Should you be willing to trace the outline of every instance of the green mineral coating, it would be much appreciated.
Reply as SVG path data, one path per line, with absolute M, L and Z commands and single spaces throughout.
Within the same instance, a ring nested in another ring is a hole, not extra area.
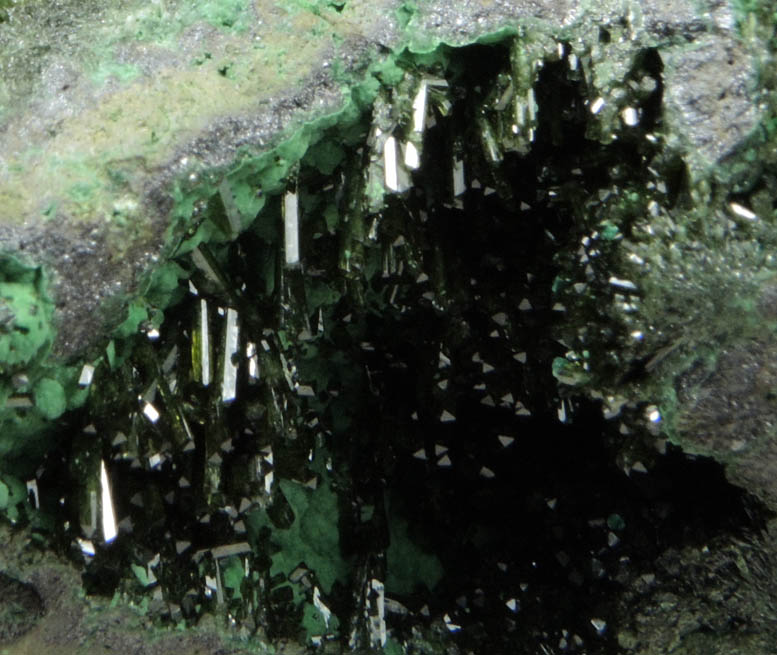
M 389 638 L 383 648 L 383 652 L 387 655 L 402 655 L 405 651 L 400 643 L 393 638 Z
M 67 406 L 65 391 L 61 384 L 57 381 L 49 378 L 43 378 L 35 385 L 34 392 L 34 400 L 36 408 L 48 419 L 52 420 L 58 418 L 65 410 Z
M 39 267 L 27 265 L 15 257 L 3 257 L 0 261 L 0 372 L 0 403 L 5 404 L 11 396 L 18 394 L 22 397 L 33 397 L 33 407 L 16 410 L 0 409 L 0 452 L 2 456 L 2 468 L 8 469 L 19 464 L 13 458 L 34 458 L 46 450 L 45 437 L 47 422 L 58 417 L 69 407 L 75 407 L 84 401 L 84 393 L 79 393 L 73 377 L 75 373 L 74 368 L 53 365 L 47 358 L 55 335 L 53 323 L 54 304 L 47 294 L 46 277 Z M 22 374 L 22 386 L 14 388 L 11 377 Z
M 311 163 L 324 175 L 330 175 L 345 157 L 345 152 L 341 145 L 329 140 L 323 140 L 310 148 L 306 155 L 306 159 Z
M 387 565 L 386 588 L 389 593 L 404 595 L 412 594 L 417 585 L 423 585 L 429 590 L 433 590 L 442 577 L 444 572 L 442 565 L 438 558 L 422 549 L 411 537 L 407 521 L 400 516 L 389 513 L 390 544 L 386 551 Z
M 278 550 L 272 557 L 271 576 L 281 572 L 286 577 L 303 562 L 314 572 L 323 592 L 328 594 L 337 580 L 344 582 L 349 572 L 349 565 L 341 554 L 339 539 L 337 497 L 327 481 L 313 491 L 296 482 L 282 479 L 280 486 L 294 513 L 294 522 L 286 529 L 274 529 L 272 539 Z M 263 514 L 254 514 L 249 522 L 255 531 L 270 520 Z
M 572 386 L 576 386 L 584 383 L 588 378 L 581 363 L 571 361 L 561 357 L 555 357 L 552 362 L 552 374 L 560 383 Z
M 239 557 L 234 556 L 229 558 L 225 561 L 220 563 L 222 577 L 224 586 L 231 590 L 232 599 L 242 599 L 241 589 L 241 585 L 245 577 L 245 568 L 243 563 Z
M 80 44 L 71 55 L 99 62 L 91 76 L 98 88 L 110 80 L 119 82 L 120 90 L 98 107 L 65 121 L 49 152 L 55 156 L 29 149 L 0 193 L 12 217 L 15 209 L 28 204 L 28 184 L 14 184 L 23 176 L 33 175 L 46 180 L 47 197 L 69 198 L 76 203 L 60 204 L 57 210 L 85 218 L 95 212 L 115 216 L 110 195 L 122 191 L 123 181 L 109 176 L 112 161 L 118 166 L 134 157 L 141 157 L 146 166 L 156 166 L 166 159 L 174 141 L 203 127 L 208 117 L 244 111 L 260 98 L 279 90 L 287 77 L 276 74 L 281 70 L 291 70 L 300 79 L 311 66 L 310 53 L 321 48 L 321 39 L 313 44 L 298 36 L 307 32 L 316 19 L 304 13 L 287 17 L 287 32 L 264 36 L 259 44 L 241 38 L 254 13 L 248 2 L 196 3 L 196 8 L 181 2 L 152 8 L 141 2 L 133 2 L 119 10 L 99 7 L 100 25 L 96 30 L 91 21 L 83 25 L 84 34 L 73 34 L 73 41 Z M 174 48 L 185 29 L 204 22 L 222 29 L 217 51 L 178 75 L 169 70 L 151 77 L 115 60 L 118 47 Z M 26 79 L 5 79 L 0 95 L 9 98 L 8 106 L 24 101 L 18 87 L 33 83 Z M 31 12 L 19 28 L 21 44 L 34 43 L 41 18 Z M 233 80 L 217 73 L 229 61 Z M 57 9 L 64 15 L 75 9 L 65 3 Z M 139 221 L 138 210 L 129 208 L 128 217 Z M 90 198 L 88 214 L 77 205 Z M 97 133 L 92 128 L 96 120 L 105 127 Z M 79 2 L 77 11 L 87 11 Z M 56 26 L 55 15 L 49 18 Z M 25 72 L 13 69 L 17 75 Z
M 303 611 L 302 626 L 306 633 L 308 640 L 314 637 L 326 634 L 337 634 L 339 629 L 339 619 L 335 616 L 330 616 L 328 624 L 320 610 L 311 603 L 306 603 Z
M 611 514 L 607 519 L 607 524 L 610 529 L 617 531 L 621 531 L 627 526 L 624 520 L 619 514 Z
M 131 569 L 135 575 L 140 584 L 144 587 L 148 587 L 151 583 L 149 579 L 146 567 L 133 563 L 131 565 Z
M 39 285 L 21 282 L 4 281 L 0 283 L 0 311 L 2 315 L 3 324 L 1 328 L 4 337 L 0 341 L 0 359 L 4 364 L 5 370 L 18 370 L 44 356 L 53 339 L 53 331 L 50 321 L 53 307 L 51 302 L 40 293 Z
M 19 517 L 19 506 L 27 501 L 27 491 L 25 486 L 16 476 L 5 473 L 3 476 L 2 489 L 0 489 L 0 497 L 4 497 L 4 502 L 0 503 L 0 510 L 5 517 L 12 522 L 16 522 Z

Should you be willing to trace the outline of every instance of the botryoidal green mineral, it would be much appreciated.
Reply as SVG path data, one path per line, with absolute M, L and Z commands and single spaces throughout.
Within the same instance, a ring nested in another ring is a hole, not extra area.
M 577 407 L 594 399 L 623 441 L 618 461 L 628 473 L 649 467 L 658 436 L 724 462 L 731 478 L 768 503 L 774 502 L 770 471 L 774 270 L 775 172 L 772 62 L 774 19 L 765 8 L 718 4 L 694 12 L 671 3 L 545 3 L 531 15 L 478 3 L 386 3 L 382 11 L 349 0 L 343 3 L 242 3 L 95 8 L 100 28 L 65 3 L 48 19 L 77 43 L 37 52 L 31 45 L 41 25 L 35 3 L 14 4 L 0 26 L 0 60 L 4 151 L 12 153 L 0 168 L 4 256 L 0 288 L 0 337 L 3 463 L 31 480 L 57 426 L 80 431 L 69 461 L 71 521 L 56 529 L 84 562 L 86 586 L 140 603 L 163 602 L 171 623 L 194 623 L 207 611 L 221 611 L 246 634 L 392 651 L 457 636 L 469 605 L 437 613 L 427 634 L 413 633 L 415 617 L 429 615 L 430 593 L 449 572 L 410 518 L 415 510 L 392 489 L 404 465 L 419 465 L 433 482 L 418 511 L 431 512 L 446 501 L 444 472 L 479 481 L 498 478 L 499 459 L 480 461 L 456 436 L 478 411 L 495 411 L 493 448 L 513 448 L 519 422 L 538 415 L 573 424 Z M 497 597 L 507 642 L 537 646 L 516 631 L 517 596 Z M 469 538 L 484 548 L 491 540 L 485 529 Z M 604 636 L 606 621 L 593 615 L 586 620 Z M 18 513 L 18 493 L 4 504 Z M 117 537 L 105 525 L 115 513 Z

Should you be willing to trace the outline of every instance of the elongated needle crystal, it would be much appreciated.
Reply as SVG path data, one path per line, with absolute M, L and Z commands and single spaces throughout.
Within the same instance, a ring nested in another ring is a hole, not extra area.
M 298 206 L 298 196 L 296 192 L 287 192 L 284 197 L 284 213 L 285 253 L 285 261 L 287 266 L 296 266 L 300 261 L 299 250 Z
M 89 522 L 88 526 L 82 526 L 87 537 L 91 538 L 94 534 L 97 528 L 98 501 L 96 490 L 89 490 Z
M 221 577 L 221 573 L 218 559 L 216 559 L 215 562 L 216 569 L 217 601 L 218 604 L 224 604 L 224 595 Z
M 241 217 L 232 192 L 231 186 L 228 180 L 224 178 L 219 186 L 219 192 L 227 218 L 232 236 L 236 236 L 240 231 L 242 222 Z
M 101 459 L 101 493 L 102 515 L 102 524 L 103 536 L 106 543 L 109 543 L 115 539 L 118 534 L 110 488 L 110 484 L 104 462 Z
M 314 597 L 313 601 L 315 607 L 319 610 L 327 628 L 331 617 L 331 611 L 324 603 L 321 599 L 320 595 L 320 591 L 317 585 L 314 589 Z
M 27 481 L 26 486 L 28 494 L 32 493 L 34 498 L 34 505 L 36 509 L 40 507 L 39 492 L 36 479 L 31 480 Z
M 412 142 L 408 141 L 405 146 L 405 153 L 404 162 L 408 169 L 414 170 L 420 168 L 420 155 L 417 148 Z
M 237 370 L 237 366 L 233 360 L 234 355 L 238 352 L 238 339 L 239 335 L 238 326 L 238 314 L 236 310 L 232 308 L 228 308 L 226 318 L 224 358 L 222 385 L 222 401 L 226 403 L 234 400 L 236 396 Z
M 385 646 L 387 639 L 387 631 L 385 617 L 385 596 L 384 585 L 380 580 L 372 579 L 369 584 L 372 598 L 375 606 L 373 611 L 370 612 L 370 639 L 372 647 L 381 647 Z
M 399 185 L 397 165 L 397 154 L 396 141 L 393 136 L 389 136 L 384 145 L 384 158 L 385 184 L 387 188 L 393 191 L 399 191 Z
M 249 378 L 254 381 L 259 379 L 259 363 L 257 351 L 255 343 L 249 342 L 246 346 L 246 357 L 248 361 L 248 370 Z
M 425 123 L 427 96 L 427 80 L 423 80 L 413 101 L 413 128 L 415 132 L 422 133 L 424 129 Z
M 201 299 L 200 304 L 200 351 L 201 381 L 204 386 L 209 386 L 211 379 L 210 351 L 209 336 L 208 304 L 205 299 Z
M 466 189 L 464 171 L 464 161 L 455 157 L 454 156 L 452 173 L 453 183 L 453 191 L 454 197 L 458 196 L 464 193 Z

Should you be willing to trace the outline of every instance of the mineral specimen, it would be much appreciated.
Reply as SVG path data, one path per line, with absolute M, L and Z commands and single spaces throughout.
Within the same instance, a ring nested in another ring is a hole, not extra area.
M 118 9 L 64 2 L 45 10 L 32 1 L 10 5 L 0 26 L 3 272 L 0 335 L 3 464 L 8 518 L 40 521 L 39 531 L 83 563 L 86 591 L 164 607 L 164 620 L 184 626 L 217 612 L 246 637 L 297 638 L 315 647 L 437 653 L 442 648 L 585 652 L 641 646 L 611 588 L 634 589 L 642 571 L 627 559 L 660 548 L 637 537 L 655 526 L 656 543 L 679 530 L 656 503 L 639 512 L 611 491 L 626 483 L 601 452 L 608 451 L 628 476 L 664 482 L 656 439 L 724 462 L 728 475 L 766 503 L 775 503 L 771 462 L 774 241 L 774 18 L 767 7 L 708 2 L 693 11 L 676 2 L 383 3 L 333 2 L 126 3 Z M 35 482 L 37 514 L 22 502 L 24 486 L 11 472 Z M 708 475 L 733 508 L 746 505 L 714 472 Z M 522 539 L 503 527 L 511 514 L 521 515 Z M 759 508 L 749 522 L 732 509 L 732 523 L 761 527 Z M 46 527 L 42 518 L 64 511 L 68 519 Z M 558 607 L 545 630 L 545 606 Z M 42 437 L 59 426 L 61 442 Z M 652 500 L 652 489 L 627 488 Z

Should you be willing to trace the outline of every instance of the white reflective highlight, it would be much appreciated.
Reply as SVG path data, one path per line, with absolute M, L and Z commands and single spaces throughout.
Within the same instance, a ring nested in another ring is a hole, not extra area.
M 152 423 L 156 423 L 160 416 L 159 412 L 157 410 L 150 402 L 146 402 L 143 409 L 144 414 Z
M 259 365 L 256 343 L 250 342 L 246 346 L 246 357 L 248 361 L 248 375 L 251 380 L 259 380 Z
M 385 617 L 385 594 L 384 585 L 379 579 L 372 579 L 369 584 L 367 597 L 366 610 L 370 624 L 370 641 L 373 648 L 386 646 L 387 632 Z
M 226 317 L 225 340 L 222 387 L 222 401 L 226 403 L 234 400 L 236 396 L 237 372 L 237 364 L 233 362 L 233 357 L 237 354 L 238 350 L 239 331 L 238 324 L 238 314 L 236 310 L 228 307 Z
M 451 422 L 455 422 L 456 418 L 452 413 L 447 410 L 443 410 L 440 416 L 440 422 L 445 423 Z
M 200 304 L 200 327 L 201 347 L 200 351 L 201 379 L 203 386 L 208 386 L 211 381 L 210 349 L 209 336 L 208 304 L 205 299 L 201 299 Z
M 320 591 L 317 585 L 314 589 L 313 605 L 318 609 L 321 614 L 326 626 L 328 627 L 331 616 L 331 610 L 325 605 L 321 599 L 320 595 Z
M 107 473 L 104 461 L 101 459 L 101 468 L 100 472 L 101 484 L 102 524 L 103 536 L 106 543 L 109 543 L 115 539 L 118 534 L 110 488 L 110 484 Z
M 622 289 L 630 291 L 634 291 L 638 289 L 637 285 L 632 282 L 628 280 L 621 279 L 611 276 L 608 281 L 610 285 Z
M 36 479 L 34 479 L 27 481 L 26 486 L 28 496 L 31 492 L 34 497 L 34 505 L 36 509 L 40 507 L 39 496 L 39 492 Z
M 423 80 L 415 97 L 413 103 L 413 130 L 418 133 L 423 132 L 425 123 L 427 96 L 427 81 Z
M 412 142 L 408 141 L 405 146 L 405 153 L 404 162 L 407 168 L 414 170 L 420 168 L 420 155 L 417 148 Z
M 89 540 L 78 538 L 77 542 L 83 554 L 91 557 L 95 555 L 95 548 L 93 542 Z
M 736 215 L 747 220 L 753 221 L 758 219 L 756 214 L 752 211 L 746 207 L 740 204 L 735 202 L 730 202 L 729 206 L 732 212 Z
M 461 625 L 454 623 L 451 618 L 449 614 L 446 613 L 443 618 L 447 629 L 451 632 L 457 632 L 461 630 Z
M 286 265 L 291 266 L 297 265 L 300 261 L 299 248 L 298 207 L 298 197 L 296 192 L 287 192 L 284 198 L 284 218 L 285 248 L 285 259 Z
M 79 386 L 85 387 L 90 385 L 92 381 L 95 369 L 95 367 L 90 364 L 84 364 L 78 382 Z
M 622 110 L 621 114 L 624 124 L 631 127 L 636 126 L 639 122 L 639 117 L 638 113 L 636 109 L 632 107 L 627 107 Z
M 592 618 L 590 621 L 591 624 L 597 633 L 597 634 L 601 635 L 605 632 L 607 627 L 607 623 L 603 619 L 597 618 Z
M 385 183 L 386 187 L 393 191 L 399 191 L 399 185 L 397 163 L 396 139 L 392 136 L 389 136 L 384 145 L 384 161 Z
M 453 191 L 454 197 L 458 196 L 464 193 L 466 189 L 464 173 L 464 164 L 463 160 L 454 157 L 452 175 L 453 179 Z

